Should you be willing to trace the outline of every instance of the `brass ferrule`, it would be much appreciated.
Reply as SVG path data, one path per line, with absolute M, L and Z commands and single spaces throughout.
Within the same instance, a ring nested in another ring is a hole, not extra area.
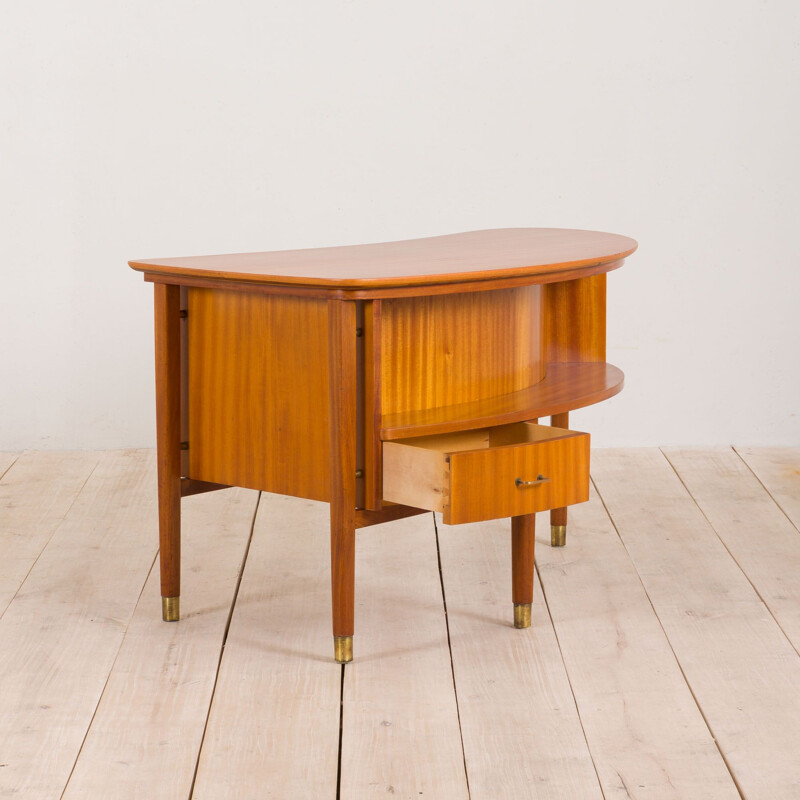
M 353 635 L 348 636 L 334 636 L 335 661 L 339 663 L 350 663 L 353 659 Z
M 514 627 L 520 629 L 529 628 L 531 625 L 531 604 L 514 604 Z
M 566 543 L 566 525 L 551 525 L 551 547 L 563 547 Z
M 180 596 L 176 596 L 174 597 L 162 597 L 162 619 L 167 622 L 178 621 L 180 618 Z

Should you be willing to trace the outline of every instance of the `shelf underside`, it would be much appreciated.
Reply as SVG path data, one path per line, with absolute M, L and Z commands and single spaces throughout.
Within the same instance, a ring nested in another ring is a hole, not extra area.
M 388 440 L 473 429 L 549 416 L 594 404 L 614 395 L 622 389 L 624 376 L 621 370 L 609 363 L 552 363 L 547 365 L 545 378 L 537 384 L 517 392 L 473 402 L 438 408 L 397 413 L 384 416 L 381 422 L 381 440 Z

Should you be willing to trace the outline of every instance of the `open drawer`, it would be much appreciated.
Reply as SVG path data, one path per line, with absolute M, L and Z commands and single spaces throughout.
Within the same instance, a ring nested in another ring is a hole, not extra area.
M 521 515 L 586 501 L 589 495 L 589 434 L 524 422 L 490 428 L 383 442 L 383 500 L 442 512 L 445 524 L 456 524 Z

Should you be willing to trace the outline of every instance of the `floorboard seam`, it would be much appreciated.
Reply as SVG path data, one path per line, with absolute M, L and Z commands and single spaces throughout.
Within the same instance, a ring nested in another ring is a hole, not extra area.
M 11 468 L 12 468 L 19 458 L 19 454 L 15 454 L 15 455 L 12 461 L 2 473 L 0 473 L 0 480 L 2 480 Z
M 777 618 L 757 587 L 750 578 L 745 570 L 720 535 L 715 525 L 708 517 L 698 501 L 694 496 L 674 465 L 670 460 L 667 454 L 662 451 L 662 454 L 665 458 L 688 494 L 724 548 L 750 585 L 753 590 L 770 616 L 774 621 L 788 643 L 796 653 L 800 656 L 800 651 L 786 634 Z
M 91 719 L 82 740 L 63 790 L 60 795 L 60 799 L 64 797 L 75 770 L 97 714 L 115 666 L 124 645 L 127 635 L 128 630 L 126 625 L 126 629 L 121 638 L 119 646 L 113 660 L 104 684 L 94 708 Z M 158 557 L 158 553 L 156 553 L 144 580 L 135 604 L 131 619 L 140 602 L 145 588 L 156 563 Z
M 27 580 L 42 554 L 46 549 L 68 517 L 70 512 L 85 488 L 85 487 L 100 463 L 100 457 L 98 456 L 97 460 L 84 481 L 78 490 L 61 518 L 60 522 L 56 525 L 47 541 L 42 546 L 16 590 L 4 608 L 0 612 L 0 619 L 2 618 L 15 599 Z M 9 471 L 7 470 L 0 479 Z
M 344 689 L 346 664 L 341 664 L 339 718 L 339 735 L 337 763 L 336 792 L 335 796 L 336 800 L 340 800 L 341 794 L 342 759 L 343 731 L 343 717 Z
M 442 596 L 445 620 L 448 648 L 450 659 L 451 671 L 459 732 L 467 794 L 468 799 L 471 799 L 471 795 L 462 728 L 461 724 L 460 711 L 453 656 L 444 582 L 442 566 L 438 527 L 436 521 L 435 514 L 431 515 L 433 521 L 435 537 L 440 584 Z
M 732 450 L 743 463 L 769 496 L 794 529 L 800 533 L 800 529 L 798 526 L 770 491 L 766 485 L 747 461 L 739 452 L 735 446 L 732 446 Z
M 564 671 L 573 701 L 583 736 L 592 765 L 597 779 L 598 787 L 604 800 L 606 796 L 603 787 L 595 760 L 584 726 L 577 700 L 565 661 L 561 644 L 553 617 L 547 599 L 546 592 L 538 565 L 535 563 L 534 565 L 543 597 L 544 602 L 555 638 Z
M 198 773 L 200 759 L 207 732 L 211 711 L 213 704 L 228 636 L 233 614 L 237 600 L 253 537 L 256 519 L 262 495 L 259 490 L 251 521 L 249 538 L 246 545 L 231 602 L 221 644 L 217 666 L 205 721 L 196 759 L 188 796 L 188 800 L 192 800 Z
M 742 800 L 746 800 L 744 793 L 735 775 L 729 762 L 720 746 L 712 727 L 704 712 L 700 703 L 686 675 L 683 667 L 674 649 L 668 634 L 656 610 L 652 600 L 641 577 L 634 561 L 621 535 L 614 519 L 603 498 L 594 478 L 590 478 L 606 513 L 624 549 L 634 568 L 639 582 L 668 645 L 678 668 L 694 702 L 718 751 L 739 795 Z

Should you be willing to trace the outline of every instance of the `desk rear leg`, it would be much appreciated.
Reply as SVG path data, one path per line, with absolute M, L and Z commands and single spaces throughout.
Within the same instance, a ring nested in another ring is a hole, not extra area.
M 177 621 L 180 616 L 180 501 L 181 495 L 180 416 L 180 290 L 178 286 L 155 283 L 154 287 L 155 295 L 155 358 L 159 529 L 162 606 L 163 621 Z
M 567 507 L 551 509 L 550 515 L 551 531 L 551 547 L 564 547 L 566 543 Z M 569 413 L 566 412 L 551 416 L 551 426 L 566 429 L 569 427 Z

